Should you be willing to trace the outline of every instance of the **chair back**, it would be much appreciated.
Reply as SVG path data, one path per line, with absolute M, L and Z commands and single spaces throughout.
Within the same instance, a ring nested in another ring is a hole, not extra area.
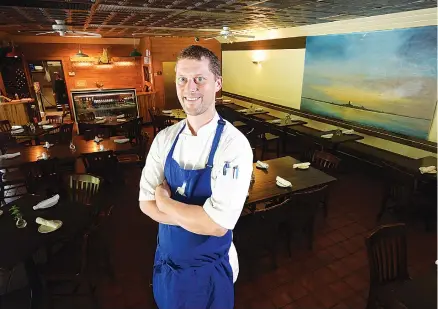
M 0 131 L 0 150 L 2 154 L 6 153 L 7 150 L 9 146 L 16 146 L 17 144 L 16 138 L 13 136 L 12 135 L 10 131 L 8 131 L 4 132 Z
M 172 125 L 172 120 L 169 116 L 161 115 L 154 115 L 153 122 L 154 132 L 155 134 L 167 127 Z
M 73 129 L 73 123 L 69 123 L 71 124 L 63 124 L 60 128 L 60 143 L 65 144 L 69 144 L 72 139 Z
M 148 133 L 146 132 L 142 132 L 139 137 L 137 147 L 138 151 L 137 155 L 138 154 L 140 161 L 142 161 L 142 162 L 146 160 L 147 152 L 147 146 L 150 138 Z
M 62 115 L 47 115 L 46 117 L 46 121 L 47 121 L 52 124 L 62 124 L 63 120 L 63 119 Z
M 55 145 L 60 143 L 61 137 L 61 133 L 59 132 L 55 133 L 45 134 L 43 137 L 43 138 L 45 142 L 48 142 Z
M 119 177 L 118 171 L 117 158 L 112 150 L 107 151 L 88 153 L 83 153 L 81 156 L 87 173 L 90 174 L 97 175 L 109 182 L 115 181 L 117 177 Z
M 384 175 L 385 181 L 385 186 L 384 199 L 386 200 L 390 199 L 398 205 L 398 207 L 405 207 L 409 205 L 413 193 L 415 188 L 415 176 L 387 163 L 382 162 L 383 167 L 382 171 L 382 175 Z
M 334 171 L 338 169 L 339 164 L 341 160 L 337 157 L 330 153 L 320 150 L 316 150 L 313 155 L 312 160 L 313 165 L 323 170 L 332 170 Z
M 12 129 L 12 127 L 9 120 L 0 120 L 0 132 L 10 132 Z
M 46 160 L 40 160 L 24 164 L 21 167 L 26 177 L 26 184 L 29 192 L 36 193 L 40 187 L 46 186 L 49 191 L 56 191 L 56 188 L 59 188 L 60 175 L 59 174 L 59 162 L 58 158 L 50 158 Z M 55 188 L 51 187 L 55 184 Z
M 92 205 L 93 202 L 100 189 L 100 186 L 103 180 L 99 177 L 88 174 L 74 174 L 68 176 L 68 193 L 70 200 L 81 203 L 85 205 Z
M 370 291 L 373 287 L 397 280 L 405 280 L 409 279 L 407 264 L 407 256 L 406 229 L 405 224 L 401 223 L 395 224 L 383 225 L 376 228 L 366 239 L 366 243 L 370 272 Z

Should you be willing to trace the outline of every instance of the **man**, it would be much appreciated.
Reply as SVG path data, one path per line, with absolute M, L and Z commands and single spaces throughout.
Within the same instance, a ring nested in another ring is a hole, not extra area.
M 64 80 L 58 72 L 54 72 L 54 75 L 55 79 L 53 83 L 53 95 L 54 95 L 57 106 L 57 111 L 61 111 L 63 106 L 68 105 L 68 99 L 67 94 L 66 85 Z
M 151 218 L 159 223 L 158 241 L 153 272 L 153 293 L 159 309 L 232 309 L 234 304 L 234 294 L 233 283 L 237 279 L 238 269 L 237 253 L 232 241 L 232 231 L 241 213 L 248 192 L 252 170 L 252 150 L 246 137 L 231 124 L 220 117 L 215 108 L 215 94 L 221 89 L 222 81 L 219 59 L 209 50 L 200 46 L 193 45 L 183 50 L 178 57 L 176 67 L 176 86 L 178 98 L 188 118 L 163 130 L 156 136 L 152 144 L 141 176 L 139 197 L 141 210 Z

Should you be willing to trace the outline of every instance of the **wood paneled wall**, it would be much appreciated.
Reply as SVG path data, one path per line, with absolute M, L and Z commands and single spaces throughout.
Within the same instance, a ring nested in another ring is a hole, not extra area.
M 154 86 L 157 93 L 155 99 L 157 109 L 164 107 L 164 75 L 156 75 L 156 74 L 163 71 L 163 62 L 171 62 L 176 61 L 177 54 L 183 49 L 191 45 L 201 45 L 211 50 L 221 59 L 221 44 L 216 40 L 211 40 L 196 42 L 193 37 L 187 38 L 175 38 L 155 37 L 151 37 L 150 42 L 151 54 L 154 77 Z M 144 54 L 144 49 L 140 51 Z
M 96 88 L 95 82 L 100 81 L 104 84 L 104 88 L 135 88 L 140 92 L 142 87 L 141 74 L 141 66 L 140 59 L 137 59 L 134 66 L 119 66 L 115 65 L 109 66 L 101 66 L 79 67 L 72 64 L 69 58 L 78 52 L 79 44 L 63 44 L 59 43 L 51 44 L 20 43 L 20 48 L 23 52 L 26 59 L 30 62 L 33 60 L 61 60 L 65 74 L 65 78 L 68 90 L 83 88 Z M 97 57 L 102 54 L 103 48 L 107 48 L 109 57 L 127 57 L 134 47 L 129 45 L 87 44 L 81 46 L 82 52 L 92 57 Z M 68 72 L 74 72 L 76 76 L 69 76 Z

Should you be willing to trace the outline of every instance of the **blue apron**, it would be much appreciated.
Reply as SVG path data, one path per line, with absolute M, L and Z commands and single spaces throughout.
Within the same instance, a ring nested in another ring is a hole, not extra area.
M 223 237 L 200 235 L 190 232 L 181 227 L 163 224 L 159 224 L 158 244 L 155 256 L 153 279 L 153 290 L 156 303 L 160 309 L 232 309 L 234 304 L 233 273 L 229 262 L 228 255 L 232 240 L 232 233 L 229 229 Z M 211 175 L 214 157 L 225 123 L 224 119 L 219 119 L 208 160 L 205 168 L 197 170 L 185 170 L 172 158 L 179 136 L 185 128 L 185 124 L 177 136 L 166 159 L 164 170 L 164 174 L 170 188 L 173 199 L 188 204 L 203 206 L 205 202 L 211 195 Z

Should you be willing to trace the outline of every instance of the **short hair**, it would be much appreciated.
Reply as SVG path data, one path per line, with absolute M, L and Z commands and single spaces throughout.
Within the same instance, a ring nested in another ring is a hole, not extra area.
M 199 45 L 191 45 L 181 51 L 177 57 L 177 62 L 182 59 L 189 59 L 202 60 L 203 57 L 209 60 L 209 69 L 214 75 L 216 79 L 221 77 L 221 69 L 220 62 L 217 56 L 210 50 L 206 48 Z

